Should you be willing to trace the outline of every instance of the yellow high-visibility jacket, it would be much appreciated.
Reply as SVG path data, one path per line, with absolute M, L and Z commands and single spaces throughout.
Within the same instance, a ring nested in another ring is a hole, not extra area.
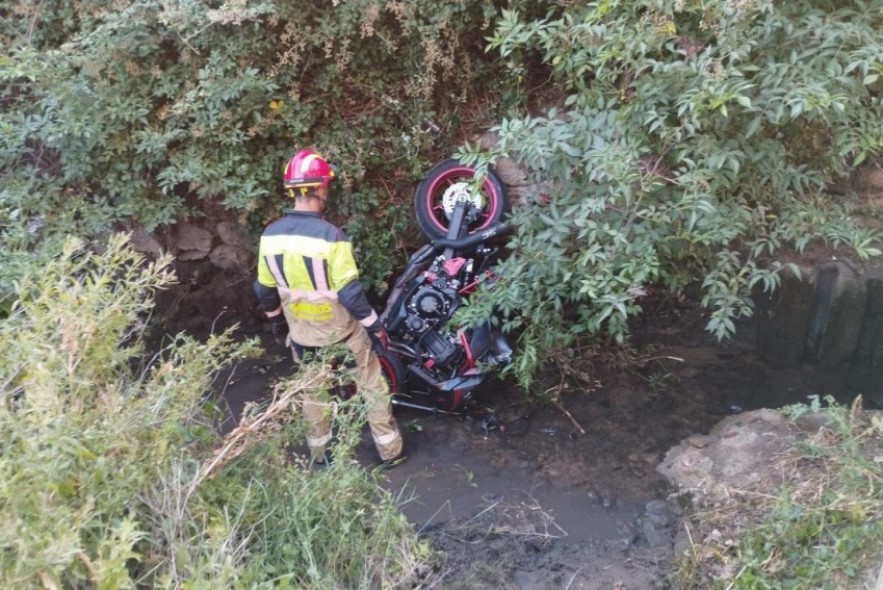
M 264 231 L 260 240 L 257 280 L 254 285 L 254 291 L 265 311 L 273 311 L 281 305 L 294 337 L 296 330 L 309 332 L 311 326 L 324 333 L 335 332 L 334 326 L 348 324 L 354 319 L 371 332 L 381 328 L 378 316 L 370 305 L 360 282 L 350 240 L 340 229 L 325 220 L 317 213 L 289 210 L 284 217 L 270 224 Z

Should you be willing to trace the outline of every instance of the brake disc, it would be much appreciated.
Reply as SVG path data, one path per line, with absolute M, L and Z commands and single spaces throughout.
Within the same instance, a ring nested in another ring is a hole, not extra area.
M 486 200 L 483 194 L 479 191 L 472 191 L 468 182 L 456 182 L 446 189 L 442 197 L 442 203 L 446 216 L 450 221 L 457 202 L 462 201 L 470 203 L 480 211 L 486 206 Z

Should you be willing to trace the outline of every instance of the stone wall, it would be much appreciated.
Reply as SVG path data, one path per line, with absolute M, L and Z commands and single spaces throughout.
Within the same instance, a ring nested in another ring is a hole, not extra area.
M 795 367 L 807 364 L 830 368 L 852 363 L 861 370 L 883 375 L 883 262 L 860 265 L 827 252 L 814 252 L 799 261 L 803 280 L 785 275 L 780 289 L 771 296 L 758 294 L 756 298 L 757 351 L 771 365 L 777 367 Z M 180 280 L 188 296 L 182 296 L 179 290 L 167 313 L 170 318 L 182 313 L 187 314 L 186 329 L 207 329 L 205 316 L 227 311 L 253 327 L 258 323 L 250 286 L 253 275 L 255 236 L 251 236 L 231 212 L 218 208 L 201 220 L 181 222 L 151 234 L 137 227 L 133 231 L 133 243 L 138 250 L 155 257 L 164 251 L 174 255 Z M 883 209 L 883 168 L 880 161 L 872 161 L 861 167 L 835 191 L 861 195 L 862 202 L 870 210 Z M 514 204 L 533 198 L 543 189 L 532 184 L 514 161 L 504 159 L 495 168 Z M 497 140 L 491 133 L 479 139 L 487 147 Z M 868 219 L 866 223 L 883 228 L 881 220 Z M 188 302 L 188 309 L 180 308 Z
M 191 261 L 208 260 L 216 267 L 223 270 L 240 269 L 248 265 L 251 257 L 248 246 L 249 240 L 242 226 L 229 217 L 224 219 L 181 222 L 152 234 L 140 228 L 132 229 L 132 243 L 136 249 L 155 258 L 162 252 L 169 252 L 179 261 Z
M 883 261 L 876 258 L 862 264 L 830 251 L 820 250 L 806 253 L 799 263 L 803 279 L 784 276 L 781 288 L 772 295 L 759 294 L 755 297 L 756 309 L 755 328 L 757 336 L 757 350 L 761 357 L 772 366 L 782 368 L 810 365 L 825 369 L 847 369 L 853 381 L 852 386 L 883 402 Z M 865 211 L 874 211 L 883 208 L 883 170 L 878 162 L 871 162 L 857 170 L 841 190 L 859 195 Z M 862 220 L 870 227 L 883 228 L 882 220 L 868 216 Z
M 837 260 L 831 260 L 802 268 L 803 280 L 788 275 L 784 276 L 781 287 L 772 295 L 759 294 L 755 299 L 757 343 L 758 351 L 769 364 L 776 367 L 792 367 L 808 364 L 831 367 L 861 358 L 864 362 L 870 360 L 869 354 L 882 344 L 879 323 L 871 319 L 883 314 L 883 293 L 878 293 L 877 282 L 870 280 L 868 272 Z
M 243 333 L 258 333 L 261 328 L 256 299 L 252 294 L 251 284 L 254 279 L 254 251 L 259 236 L 250 236 L 245 228 L 231 212 L 219 210 L 202 219 L 182 222 L 149 233 L 140 228 L 131 228 L 133 247 L 151 257 L 156 258 L 164 251 L 173 255 L 178 284 L 157 295 L 158 320 L 167 334 L 185 331 L 198 335 L 221 331 L 237 324 Z

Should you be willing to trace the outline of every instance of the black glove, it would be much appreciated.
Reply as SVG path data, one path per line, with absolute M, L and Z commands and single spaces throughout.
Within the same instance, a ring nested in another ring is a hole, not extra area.
M 280 314 L 269 319 L 270 321 L 271 332 L 277 344 L 284 346 L 287 334 L 288 334 L 288 325 L 284 315 Z
M 377 330 L 372 332 L 371 331 L 371 335 L 375 340 L 375 341 L 380 348 L 384 351 L 388 349 L 388 335 L 385 329 L 382 327 Z

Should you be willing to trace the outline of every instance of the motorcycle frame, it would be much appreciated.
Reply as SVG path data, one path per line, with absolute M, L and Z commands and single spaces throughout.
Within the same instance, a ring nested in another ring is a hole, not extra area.
M 388 326 L 391 313 L 399 306 L 407 288 L 413 280 L 422 274 L 439 255 L 445 260 L 451 260 L 461 251 L 472 246 L 483 246 L 486 241 L 509 228 L 499 224 L 464 238 L 469 216 L 478 213 L 472 203 L 462 199 L 457 201 L 452 213 L 446 237 L 426 244 L 411 256 L 405 270 L 393 286 L 381 317 L 384 326 Z M 390 339 L 389 350 L 403 361 L 406 370 L 430 387 L 430 391 L 411 390 L 414 394 L 430 396 L 437 392 L 442 395 L 456 397 L 455 406 L 461 405 L 460 396 L 468 397 L 474 389 L 486 379 L 487 373 L 477 369 L 470 343 L 482 338 L 490 344 L 491 338 L 490 325 L 474 327 L 472 338 L 468 339 L 460 332 L 460 343 L 469 361 L 471 369 L 476 369 L 473 374 L 456 376 L 440 382 L 421 366 L 419 352 L 405 343 Z M 470 409 L 465 407 L 460 410 L 447 410 L 437 406 L 419 403 L 405 393 L 398 392 L 393 395 L 393 404 L 436 413 L 461 415 L 471 413 Z M 486 271 L 487 260 L 496 250 L 489 250 L 476 274 Z M 475 288 L 474 282 L 461 287 L 459 293 L 465 296 Z M 481 356 L 487 351 L 487 347 L 482 352 Z

